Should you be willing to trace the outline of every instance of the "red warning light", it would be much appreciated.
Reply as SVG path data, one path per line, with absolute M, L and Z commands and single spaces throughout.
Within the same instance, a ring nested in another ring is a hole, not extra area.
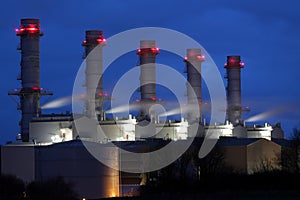
M 140 48 L 142 49 L 138 49 L 137 52 L 138 55 L 144 54 L 147 53 L 145 54 L 150 53 L 155 54 L 159 54 L 160 50 L 159 48 Z
M 106 39 L 102 38 L 98 38 L 97 40 L 98 44 L 105 44 L 106 43 Z
M 35 27 L 28 27 L 30 28 L 26 28 L 24 29 L 32 32 L 38 31 L 39 29 Z
M 33 89 L 32 90 L 36 91 L 40 91 L 40 87 L 35 86 L 31 88 Z
M 152 97 L 151 99 L 152 101 L 156 101 L 157 100 L 156 97 Z
M 156 54 L 159 53 L 159 48 L 151 48 L 152 53 Z
M 240 59 L 234 58 L 230 58 L 226 61 L 228 62 L 224 64 L 224 67 L 227 68 L 231 67 L 236 68 L 236 67 L 241 68 L 245 67 L 244 66 L 244 62 L 241 62 Z
M 20 29 L 15 29 L 17 35 L 18 34 L 28 33 L 32 34 L 39 33 L 40 31 L 39 26 L 38 28 L 36 24 L 28 24 L 28 26 L 24 27 L 25 26 L 21 25 Z
M 201 55 L 197 56 L 197 59 L 200 61 L 204 61 L 205 60 L 205 56 L 204 55 Z
M 189 60 L 193 60 L 193 61 L 197 60 L 200 61 L 204 61 L 205 60 L 205 56 L 203 55 L 197 55 L 199 56 L 189 54 L 189 55 L 184 57 L 184 61 L 187 62 Z
M 234 59 L 230 59 L 228 60 L 229 64 L 234 64 L 236 61 Z
M 106 92 L 102 93 L 103 92 L 100 92 L 96 95 L 100 97 L 106 96 L 104 97 L 107 97 L 110 95 Z

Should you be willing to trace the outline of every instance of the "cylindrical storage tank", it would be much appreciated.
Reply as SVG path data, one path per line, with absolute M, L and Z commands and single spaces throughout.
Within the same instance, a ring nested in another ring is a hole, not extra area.
M 241 62 L 240 57 L 241 56 L 227 56 L 227 62 L 224 67 L 226 68 L 227 72 L 226 79 L 227 77 L 227 119 L 234 125 L 238 125 L 241 121 L 242 110 L 241 95 L 241 73 L 240 69 L 244 67 L 244 63 Z
M 144 40 L 140 41 L 140 49 L 138 49 L 137 53 L 139 56 L 139 64 L 141 70 L 140 73 L 140 81 L 141 103 L 142 107 L 140 115 L 143 116 L 150 117 L 149 109 L 151 106 L 151 104 L 155 103 L 156 99 L 156 55 L 159 54 L 159 48 L 156 47 L 156 44 L 154 40 Z
M 110 143 L 108 144 L 102 144 L 78 140 L 74 140 L 47 146 L 41 148 L 35 148 L 36 153 L 35 164 L 38 170 L 35 177 L 37 181 L 45 180 L 57 177 L 62 177 L 67 182 L 72 183 L 72 187 L 77 194 L 79 199 L 95 199 L 116 197 L 120 196 L 120 177 L 119 166 L 120 160 L 118 147 L 117 147 Z
M 86 112 L 88 116 L 93 116 L 96 114 L 102 116 L 103 114 L 103 103 L 104 97 L 103 90 L 102 67 L 103 60 L 102 47 L 106 44 L 106 40 L 104 39 L 102 31 L 98 30 L 87 30 L 86 33 L 84 42 L 82 44 L 85 48 L 86 69 L 85 74 L 86 72 L 86 89 L 87 97 L 86 95 L 87 101 Z
M 190 116 L 189 115 L 188 120 L 195 120 L 195 118 L 197 118 L 201 120 L 202 114 L 201 103 L 202 105 L 202 87 L 201 68 L 201 64 L 204 60 L 205 58 L 201 53 L 201 49 L 187 49 L 187 54 L 184 60 L 186 62 L 186 66 L 187 80 L 188 81 L 187 88 L 187 97 L 188 103 L 189 105 L 193 105 L 198 104 L 200 113 L 196 116 Z M 190 114 L 194 112 L 190 112 Z

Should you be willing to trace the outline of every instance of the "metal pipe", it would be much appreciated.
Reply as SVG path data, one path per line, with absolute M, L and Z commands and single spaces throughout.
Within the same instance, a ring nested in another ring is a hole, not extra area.
M 225 76 L 227 79 L 227 119 L 234 125 L 240 124 L 242 117 L 241 118 L 242 113 L 241 92 L 241 73 L 240 69 L 244 67 L 244 63 L 240 61 L 240 56 L 227 56 L 227 62 L 224 67 L 225 67 L 227 71 L 227 75 Z

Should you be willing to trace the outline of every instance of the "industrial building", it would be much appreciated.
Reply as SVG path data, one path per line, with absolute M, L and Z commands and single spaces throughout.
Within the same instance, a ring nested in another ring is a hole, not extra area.
M 125 173 L 112 169 L 102 164 L 88 152 L 82 142 L 88 143 L 93 148 L 101 148 L 104 153 L 107 149 L 106 159 L 117 167 L 125 161 L 121 160 L 122 156 L 112 142 L 135 149 L 142 149 L 141 146 L 156 149 L 167 140 L 178 141 L 183 143 L 190 138 L 189 128 L 195 121 L 199 123 L 198 137 L 205 137 L 207 129 L 212 131 L 214 138 L 227 137 L 221 145 L 226 153 L 228 163 L 245 173 L 252 173 L 258 160 L 259 151 L 266 152 L 266 157 L 272 157 L 276 153 L 280 152 L 280 146 L 272 142 L 272 138 L 284 138 L 283 132 L 280 126 L 272 126 L 266 123 L 261 126 L 246 126 L 242 118 L 241 79 L 241 69 L 245 66 L 239 56 L 227 56 L 227 61 L 225 65 L 227 82 L 227 119 L 223 124 L 211 122 L 207 125 L 202 116 L 202 88 L 201 63 L 206 61 L 200 49 L 187 49 L 185 60 L 188 86 L 187 87 L 187 104 L 198 105 L 199 113 L 190 112 L 183 118 L 177 121 L 171 120 L 161 123 L 156 112 L 149 110 L 151 106 L 157 103 L 156 78 L 156 57 L 160 52 L 155 40 L 142 40 L 138 50 L 140 74 L 140 113 L 136 116 L 129 115 L 122 118 L 107 119 L 103 103 L 111 98 L 104 94 L 102 64 L 103 59 L 102 50 L 107 45 L 102 30 L 89 30 L 85 32 L 85 39 L 82 45 L 85 49 L 85 85 L 86 89 L 84 109 L 75 118 L 72 113 L 60 114 L 43 114 L 40 103 L 41 96 L 53 94 L 40 87 L 39 39 L 43 34 L 40 30 L 40 23 L 38 19 L 22 19 L 20 29 L 15 33 L 21 38 L 21 77 L 21 89 L 9 93 L 9 95 L 16 95 L 21 99 L 18 107 L 22 113 L 20 125 L 20 132 L 17 136 L 18 141 L 1 147 L 1 167 L 2 173 L 13 174 L 28 182 L 34 180 L 45 180 L 50 177 L 61 176 L 74 184 L 75 189 L 81 197 L 94 198 L 120 196 L 125 195 L 127 190 L 137 187 L 142 181 L 139 174 Z M 75 125 L 76 121 L 81 119 L 85 116 L 95 118 L 97 122 L 96 126 L 102 129 L 105 133 L 105 137 L 98 137 L 94 130 L 90 131 L 78 129 Z M 152 143 L 145 140 L 148 135 L 147 131 L 152 132 Z M 147 129 L 140 128 L 147 125 Z
M 221 150 L 224 154 L 224 160 L 227 166 L 229 166 L 233 168 L 235 172 L 240 173 L 253 174 L 251 173 L 259 172 L 263 170 L 280 169 L 281 146 L 274 142 L 263 138 L 244 138 L 238 139 L 230 137 L 223 137 L 218 141 L 217 145 Z

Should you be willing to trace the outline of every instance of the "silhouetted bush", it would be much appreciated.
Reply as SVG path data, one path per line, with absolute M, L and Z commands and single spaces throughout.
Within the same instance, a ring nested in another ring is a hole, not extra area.
M 0 199 L 14 199 L 21 198 L 25 189 L 25 185 L 23 181 L 15 176 L 11 175 L 9 175 L 1 174 L 0 179 Z
M 61 199 L 65 199 L 67 200 L 76 199 L 76 194 L 73 190 L 72 188 L 72 184 L 68 183 L 66 183 L 62 177 L 55 177 L 57 178 L 53 178 L 46 181 L 39 181 L 31 182 L 27 187 L 27 195 L 29 199 L 47 199 L 51 200 L 56 199 L 54 200 Z

